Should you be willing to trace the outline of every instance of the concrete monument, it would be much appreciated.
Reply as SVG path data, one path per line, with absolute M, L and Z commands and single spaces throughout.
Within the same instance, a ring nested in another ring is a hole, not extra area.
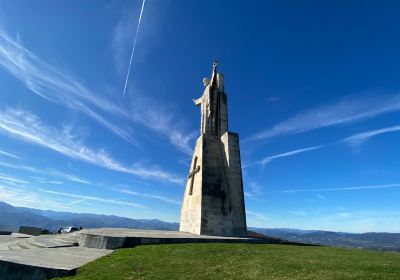
M 217 72 L 217 64 L 216 60 L 213 64 L 213 70 L 211 80 L 204 78 L 203 82 L 205 87 L 203 95 L 198 100 L 193 100 L 196 106 L 201 106 L 201 133 L 196 144 L 187 181 L 181 210 L 180 231 L 204 235 L 233 236 L 243 237 L 247 235 L 240 154 L 238 133 L 228 132 L 227 96 L 224 91 L 224 81 L 223 74 Z

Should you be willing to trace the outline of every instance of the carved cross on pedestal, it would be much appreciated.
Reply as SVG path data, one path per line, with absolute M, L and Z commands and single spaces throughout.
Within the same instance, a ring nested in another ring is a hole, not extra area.
M 188 179 L 191 179 L 191 183 L 189 193 L 189 195 L 192 195 L 193 191 L 194 177 L 196 173 L 200 171 L 200 166 L 198 166 L 196 167 L 198 157 L 196 156 L 195 155 L 194 160 L 193 168 L 188 177 Z

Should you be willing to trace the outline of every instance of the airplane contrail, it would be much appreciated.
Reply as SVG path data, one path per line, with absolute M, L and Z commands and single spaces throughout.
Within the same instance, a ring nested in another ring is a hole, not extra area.
M 128 70 L 126 77 L 123 91 L 123 95 L 125 95 L 127 85 L 129 76 L 135 49 L 136 44 L 139 31 L 141 20 L 144 8 L 145 2 L 147 0 L 143 0 L 142 3 L 141 10 L 138 22 L 136 33 L 134 40 L 134 42 L 131 54 L 130 59 Z

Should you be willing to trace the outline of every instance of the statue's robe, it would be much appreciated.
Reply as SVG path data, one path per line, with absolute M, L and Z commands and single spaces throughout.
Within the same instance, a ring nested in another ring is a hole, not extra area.
M 217 113 L 217 105 L 218 93 L 216 89 L 217 77 L 215 71 L 212 76 L 212 79 L 206 87 L 203 93 L 202 97 L 194 101 L 196 106 L 201 105 L 201 133 L 206 134 L 216 134 L 217 122 L 218 118 Z

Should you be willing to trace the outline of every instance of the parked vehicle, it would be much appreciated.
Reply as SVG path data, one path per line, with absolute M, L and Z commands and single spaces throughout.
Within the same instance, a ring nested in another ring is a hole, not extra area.
M 80 230 L 76 227 L 75 227 L 70 226 L 65 228 L 62 230 L 62 233 L 67 233 L 65 234 L 71 233 L 77 231 L 78 231 Z

